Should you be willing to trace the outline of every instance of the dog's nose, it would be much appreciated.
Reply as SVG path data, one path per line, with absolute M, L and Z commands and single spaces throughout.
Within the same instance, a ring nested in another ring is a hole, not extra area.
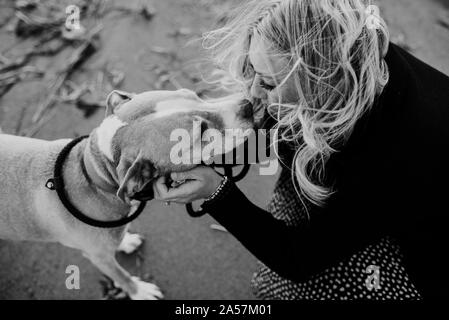
M 241 108 L 239 113 L 240 113 L 241 118 L 246 120 L 247 119 L 252 119 L 254 114 L 253 105 L 250 101 L 245 99 L 240 103 Z

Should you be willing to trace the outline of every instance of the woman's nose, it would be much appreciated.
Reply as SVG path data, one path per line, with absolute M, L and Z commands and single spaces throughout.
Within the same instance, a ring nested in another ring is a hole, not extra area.
M 267 95 L 265 91 L 260 85 L 260 79 L 259 75 L 256 75 L 251 86 L 250 93 L 252 97 L 260 99 L 265 99 Z

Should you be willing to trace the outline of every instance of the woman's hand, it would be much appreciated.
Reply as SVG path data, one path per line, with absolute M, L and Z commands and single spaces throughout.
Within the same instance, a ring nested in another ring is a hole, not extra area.
M 189 171 L 183 172 L 175 172 L 171 173 L 171 179 L 174 181 L 178 181 L 185 180 L 185 182 L 177 187 L 169 188 L 166 184 L 166 177 L 161 177 L 153 183 L 153 187 L 155 199 L 168 202 L 174 202 L 184 204 L 209 197 L 218 187 L 223 179 L 216 171 L 209 167 L 203 166 L 199 166 Z

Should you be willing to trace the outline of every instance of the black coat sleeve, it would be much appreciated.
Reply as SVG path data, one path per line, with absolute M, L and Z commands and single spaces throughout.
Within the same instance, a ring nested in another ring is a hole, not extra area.
M 370 243 L 378 236 L 377 232 L 373 233 L 372 230 L 377 230 L 371 225 L 364 229 L 364 224 L 369 223 L 365 215 L 352 215 L 356 211 L 351 209 L 332 213 L 325 210 L 319 213 L 315 211 L 308 223 L 295 227 L 287 226 L 284 222 L 275 218 L 268 212 L 251 203 L 235 184 L 231 184 L 230 190 L 224 198 L 211 204 L 206 204 L 202 207 L 232 234 L 254 255 L 267 266 L 283 277 L 298 282 L 304 281 L 318 272 L 322 271 L 363 248 Z M 340 214 L 344 211 L 348 214 Z

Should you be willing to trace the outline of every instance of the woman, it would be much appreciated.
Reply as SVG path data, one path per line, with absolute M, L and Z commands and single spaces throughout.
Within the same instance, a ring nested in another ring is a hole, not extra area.
M 212 50 L 215 60 L 232 78 L 230 89 L 243 92 L 253 101 L 261 101 L 279 134 L 280 157 L 284 165 L 267 212 L 252 204 L 234 184 L 207 167 L 198 167 L 189 172 L 171 174 L 173 180 L 188 180 L 176 188 L 167 188 L 163 177 L 154 184 L 156 199 L 184 203 L 206 198 L 202 206 L 264 264 L 253 280 L 257 297 L 272 299 L 412 299 L 443 296 L 448 282 L 445 276 L 447 243 L 445 214 L 449 158 L 444 151 L 449 137 L 449 78 L 389 42 L 388 30 L 383 20 L 363 0 L 254 0 L 238 10 L 239 14 L 224 28 L 209 33 L 206 37 L 207 48 Z

